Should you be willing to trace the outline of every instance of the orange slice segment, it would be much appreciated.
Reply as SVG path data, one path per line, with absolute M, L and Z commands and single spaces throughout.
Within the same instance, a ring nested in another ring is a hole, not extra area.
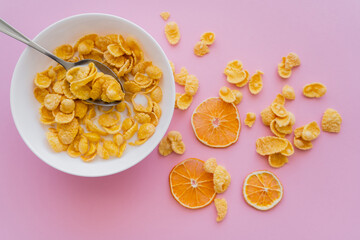
M 283 188 L 278 178 L 272 173 L 264 170 L 265 171 L 257 171 L 250 174 L 245 178 L 243 188 L 243 193 L 245 201 L 251 206 L 259 210 L 269 210 L 275 206 L 279 203 L 283 196 Z
M 218 148 L 222 148 L 227 147 L 234 143 L 238 140 L 241 126 L 240 119 L 238 111 L 236 107 L 233 103 L 227 103 L 223 101 L 219 98 L 208 98 L 199 105 L 195 110 L 192 116 L 191 121 L 194 132 L 199 141 L 208 146 Z
M 187 208 L 193 209 L 197 209 L 202 208 L 210 204 L 214 199 L 216 195 L 214 188 L 213 179 L 213 174 L 205 172 L 203 168 L 204 162 L 198 159 L 190 158 L 183 161 L 175 166 L 170 173 L 169 178 L 170 187 L 171 193 L 174 198 L 178 202 L 183 206 Z

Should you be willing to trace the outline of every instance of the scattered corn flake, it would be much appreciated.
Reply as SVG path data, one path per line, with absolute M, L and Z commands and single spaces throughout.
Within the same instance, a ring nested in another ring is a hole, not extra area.
M 242 70 L 238 75 L 239 78 L 237 79 L 241 81 L 235 84 L 238 87 L 242 87 L 246 85 L 248 83 L 249 79 L 249 74 L 247 70 Z
M 322 124 L 322 130 L 328 132 L 332 132 L 336 133 L 340 132 L 342 122 L 342 118 L 340 114 L 334 109 L 328 108 L 324 113 L 322 119 L 321 126 Z
M 295 93 L 294 89 L 290 86 L 289 85 L 285 85 L 282 89 L 282 93 L 285 98 L 289 100 L 294 100 L 295 98 Z
M 288 115 L 282 118 L 278 117 L 275 118 L 276 124 L 280 127 L 284 127 L 292 124 L 290 124 L 291 122 L 291 116 L 289 113 Z
M 299 149 L 302 150 L 308 150 L 312 148 L 313 146 L 311 141 L 307 141 L 302 139 L 303 138 L 298 138 L 294 137 L 294 146 Z
M 160 68 L 154 65 L 150 65 L 146 67 L 145 71 L 148 76 L 152 79 L 160 79 L 162 76 L 162 72 Z
M 178 97 L 177 102 L 176 102 L 179 109 L 181 110 L 185 110 L 191 105 L 193 98 L 191 95 L 185 93 L 183 94 L 182 94 Z
M 224 86 L 220 88 L 219 93 L 220 98 L 225 102 L 230 103 L 231 103 L 235 102 L 236 98 L 236 97 L 230 88 L 229 88 L 225 86 Z
M 227 170 L 222 166 L 220 165 L 218 165 L 215 170 L 214 173 L 213 179 L 214 185 L 214 189 L 216 193 L 221 193 L 225 192 L 230 184 L 231 180 L 231 177 Z
M 250 93 L 255 95 L 259 93 L 262 89 L 263 88 L 263 84 L 261 75 L 263 75 L 263 72 L 258 70 L 250 79 L 249 82 L 249 87 Z
M 327 89 L 326 86 L 321 83 L 315 82 L 313 83 L 311 83 L 304 86 L 303 91 L 303 95 L 309 98 L 319 98 L 326 94 Z
M 251 128 L 255 122 L 256 118 L 256 114 L 252 112 L 248 112 L 246 115 L 246 117 L 244 121 L 245 125 L 246 125 Z
M 280 104 L 276 103 L 272 103 L 271 105 L 271 109 L 276 116 L 281 117 L 282 117 L 282 118 L 287 116 L 288 114 L 288 113 L 284 106 Z
M 302 137 L 302 133 L 304 128 L 303 126 L 298 128 L 297 127 L 294 131 L 294 134 L 295 138 L 301 138 Z
M 275 120 L 275 124 L 274 126 L 279 133 L 287 135 L 285 134 L 291 134 L 293 129 L 292 130 L 292 126 L 290 124 L 282 127 L 280 127 L 276 122 Z
M 236 84 L 241 84 L 242 86 L 246 84 L 248 81 L 248 73 L 247 71 L 243 71 L 243 67 L 242 63 L 238 60 L 234 60 L 229 62 L 228 63 L 224 70 L 224 74 L 227 76 L 227 80 L 229 83 Z
M 214 173 L 216 169 L 216 168 L 218 165 L 215 158 L 210 158 L 206 161 L 205 162 L 203 166 L 204 170 L 209 173 Z
M 279 76 L 285 79 L 289 78 L 290 77 L 292 72 L 291 68 L 287 67 L 286 67 L 285 63 L 286 59 L 284 56 L 282 59 L 282 62 L 278 64 L 278 72 Z
M 277 94 L 276 98 L 274 99 L 272 103 L 276 103 L 284 106 L 285 105 L 285 101 L 286 101 L 284 96 L 281 94 Z
M 256 149 L 257 153 L 264 156 L 266 155 L 270 155 L 276 153 L 278 153 L 282 151 L 286 148 L 288 144 L 286 139 L 278 137 L 270 136 L 265 136 L 267 137 L 262 137 L 257 139 L 256 144 Z
M 201 37 L 201 41 L 203 42 L 207 45 L 212 45 L 214 43 L 215 39 L 215 34 L 212 32 L 206 32 L 204 33 L 203 33 Z
M 314 121 L 310 123 L 306 125 L 305 124 L 302 134 L 302 139 L 306 140 L 307 141 L 311 141 L 317 138 L 320 134 L 320 128 L 316 121 Z
M 237 105 L 240 104 L 241 100 L 242 102 L 243 94 L 238 90 L 234 89 L 230 90 L 232 91 L 233 95 L 235 95 L 235 101 L 233 103 Z
M 288 157 L 280 153 L 276 153 L 268 156 L 268 162 L 271 167 L 275 168 L 279 168 L 285 165 L 288 161 Z
M 177 142 L 182 141 L 182 136 L 180 132 L 178 131 L 173 130 L 171 131 L 167 134 L 167 138 L 168 138 L 170 142 Z
M 180 39 L 180 31 L 178 26 L 177 23 L 172 21 L 173 22 L 168 22 L 165 26 L 165 34 L 167 39 L 170 44 L 174 45 L 178 43 Z
M 194 49 L 194 54 L 198 56 L 203 56 L 208 53 L 209 53 L 209 49 L 206 43 L 202 41 L 198 41 L 195 45 L 193 51 Z
M 166 156 L 172 153 L 171 141 L 169 140 L 167 136 L 165 136 L 160 142 L 158 149 L 160 154 L 163 156 Z
M 288 111 L 288 114 L 290 119 L 290 123 L 289 123 L 292 127 L 295 123 L 295 116 L 292 112 Z
M 287 147 L 279 153 L 281 153 L 281 154 L 288 157 L 292 155 L 293 155 L 294 151 L 294 149 L 292 143 L 288 140 L 286 138 L 288 145 L 287 143 Z
M 225 217 L 227 213 L 228 207 L 228 205 L 226 199 L 222 198 L 215 198 L 214 200 L 215 208 L 216 206 L 217 216 L 216 221 L 218 222 L 222 221 Z
M 275 118 L 270 124 L 270 129 L 272 133 L 278 137 L 283 138 L 284 138 L 286 134 L 279 132 L 276 127 L 277 124 Z
M 199 82 L 196 76 L 192 75 L 188 75 L 186 79 L 185 88 L 185 93 L 190 94 L 188 95 L 194 96 L 196 93 L 199 87 Z
M 171 149 L 177 154 L 184 154 L 185 150 L 185 145 L 183 141 L 175 141 L 177 142 L 173 141 L 175 142 L 171 142 Z
M 270 126 L 271 122 L 276 118 L 276 116 L 271 109 L 271 107 L 269 106 L 263 110 L 260 115 L 261 115 L 262 121 L 264 125 L 269 126 Z
M 161 12 L 160 15 L 163 20 L 167 21 L 170 16 L 170 13 L 168 12 Z
M 287 68 L 291 68 L 299 66 L 301 64 L 300 59 L 298 55 L 292 52 L 290 52 L 287 56 L 285 60 L 285 65 Z
M 179 84 L 180 85 L 185 86 L 187 77 L 189 75 L 187 69 L 184 67 L 183 66 L 180 70 L 180 72 L 174 75 L 175 82 Z

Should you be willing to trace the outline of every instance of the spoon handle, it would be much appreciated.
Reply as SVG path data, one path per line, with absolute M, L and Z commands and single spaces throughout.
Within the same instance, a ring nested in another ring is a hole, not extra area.
M 66 69 L 69 69 L 72 65 L 72 63 L 70 63 L 59 58 L 40 46 L 36 43 L 32 41 L 14 28 L 10 25 L 0 18 L 0 32 L 2 32 L 13 38 L 14 38 L 26 44 L 36 50 L 40 52 L 49 57 L 60 64 Z

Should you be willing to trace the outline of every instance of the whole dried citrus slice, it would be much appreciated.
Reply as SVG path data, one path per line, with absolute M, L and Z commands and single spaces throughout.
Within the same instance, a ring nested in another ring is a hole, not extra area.
M 193 209 L 197 209 L 202 208 L 210 204 L 214 199 L 216 195 L 214 188 L 213 178 L 213 174 L 205 171 L 203 167 L 204 163 L 202 160 L 197 159 L 193 158 L 189 158 L 181 162 L 174 167 L 170 173 L 169 178 L 170 188 L 172 196 L 183 206 L 187 208 Z
M 245 178 L 243 188 L 243 195 L 246 202 L 251 206 L 259 210 L 268 210 L 272 208 L 279 203 L 283 196 L 283 188 L 278 178 L 272 173 L 268 171 L 262 170 L 264 171 L 256 171 L 251 173 Z
M 236 142 L 238 139 L 240 132 L 241 125 L 238 111 L 236 107 L 233 103 L 227 103 L 219 98 L 208 98 L 199 105 L 195 110 L 192 116 L 191 121 L 194 132 L 199 141 L 208 146 L 213 147 L 220 148 L 227 147 Z

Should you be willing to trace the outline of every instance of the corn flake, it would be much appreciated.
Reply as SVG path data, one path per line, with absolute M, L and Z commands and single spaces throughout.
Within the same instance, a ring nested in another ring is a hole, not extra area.
M 171 142 L 177 142 L 182 141 L 182 136 L 180 132 L 173 130 L 174 131 L 170 131 L 167 136 L 167 137 L 170 141 Z
M 327 89 L 326 86 L 321 83 L 315 82 L 316 83 L 311 83 L 304 86 L 303 91 L 303 95 L 309 98 L 319 98 L 326 94 Z
M 236 97 L 230 88 L 229 88 L 225 86 L 224 86 L 220 88 L 219 93 L 220 98 L 225 102 L 230 103 L 231 103 L 235 102 L 236 98 Z
M 288 113 L 284 106 L 280 104 L 276 103 L 272 103 L 271 105 L 271 109 L 274 114 L 278 117 L 284 118 L 285 117 L 289 114 Z
M 59 139 L 63 144 L 69 144 L 73 142 L 75 138 L 78 133 L 79 129 L 79 123 L 77 119 L 75 117 L 71 122 L 64 124 L 57 124 L 57 128 Z
M 313 146 L 311 142 L 312 141 L 308 141 L 301 139 L 303 138 L 298 138 L 294 137 L 294 146 L 301 150 L 308 150 L 312 148 Z
M 228 205 L 226 199 L 222 198 L 217 198 L 213 200 L 216 208 L 217 214 L 217 216 L 216 221 L 218 222 L 222 221 L 225 217 L 227 213 L 228 207 Z
M 139 140 L 146 139 L 150 138 L 155 132 L 155 126 L 153 124 L 149 123 L 144 123 L 146 124 L 142 124 L 139 129 L 137 135 Z
M 204 170 L 209 173 L 214 173 L 216 169 L 216 168 L 218 165 L 215 158 L 210 158 L 206 161 L 205 162 L 203 166 Z
M 292 68 L 300 65 L 301 64 L 300 59 L 298 55 L 292 52 L 290 52 L 287 56 L 285 60 L 285 66 L 288 68 Z
M 128 140 L 134 136 L 134 135 L 138 130 L 138 124 L 136 121 L 128 130 L 123 133 L 123 136 L 125 140 Z
M 173 141 L 175 142 L 171 142 L 171 147 L 173 151 L 177 154 L 184 154 L 185 150 L 185 145 L 183 141 Z
M 45 97 L 49 94 L 49 91 L 48 90 L 43 88 L 35 87 L 33 92 L 35 97 L 39 103 L 43 104 L 44 102 Z
M 158 149 L 159 153 L 163 156 L 166 156 L 172 153 L 173 149 L 172 151 L 171 143 L 167 136 L 165 136 L 160 142 Z
M 147 95 L 143 93 L 139 92 L 138 92 L 134 94 L 131 100 L 132 100 L 132 102 L 134 110 L 138 111 L 139 112 L 147 112 L 147 113 L 152 111 L 153 105 L 152 99 Z M 139 100 L 135 99 L 138 97 L 136 96 L 142 96 L 146 98 L 147 105 L 145 106 L 142 104 L 135 102 Z
M 271 107 L 270 106 L 266 108 L 261 112 L 260 116 L 261 114 L 262 121 L 264 125 L 269 126 L 270 126 L 271 122 L 276 118 L 276 116 L 271 109 Z
M 221 193 L 225 192 L 230 184 L 231 180 L 231 177 L 227 170 L 222 166 L 218 165 L 215 170 L 213 175 L 214 189 L 216 193 Z
M 287 143 L 287 147 L 279 153 L 281 153 L 281 154 L 288 157 L 292 155 L 294 153 L 294 149 L 293 146 L 290 141 L 286 139 L 288 144 Z
M 45 75 L 41 73 L 37 73 L 35 78 L 34 80 L 34 84 L 38 87 L 44 89 L 44 88 L 48 88 L 52 82 L 52 79 Z
M 207 54 L 208 52 L 209 54 L 209 49 L 206 43 L 202 41 L 198 41 L 195 45 L 193 51 L 194 49 L 194 54 L 198 56 L 203 56 Z
M 71 99 L 63 99 L 60 104 L 60 111 L 64 113 L 72 113 L 75 109 L 75 102 Z
M 170 16 L 170 13 L 168 12 L 161 12 L 160 15 L 163 20 L 167 21 Z
M 168 22 L 165 26 L 165 34 L 167 39 L 170 44 L 174 45 L 178 43 L 180 39 L 180 31 L 178 26 L 176 22 Z
M 342 121 L 342 117 L 336 110 L 329 108 L 324 112 L 322 119 L 321 126 L 322 124 L 322 130 L 328 132 L 332 132 L 336 133 L 340 132 Z
M 156 66 L 151 64 L 152 65 L 148 65 L 145 70 L 146 74 L 152 79 L 160 79 L 162 76 L 162 72 L 160 68 Z
M 66 151 L 68 147 L 68 145 L 63 144 L 59 139 L 58 134 L 53 132 L 47 132 L 46 136 L 49 144 L 52 149 L 56 152 L 59 152 Z
M 188 95 L 194 96 L 196 93 L 199 87 L 199 82 L 195 75 L 188 75 L 186 79 L 185 88 L 185 93 L 190 94 Z
M 156 86 L 150 93 L 150 97 L 153 101 L 157 103 L 161 102 L 163 96 L 162 89 L 158 86 Z
M 207 45 L 212 45 L 214 43 L 215 39 L 215 34 L 212 32 L 206 32 L 204 33 L 203 33 L 201 37 L 201 41 L 203 42 Z
M 277 125 L 275 118 L 271 123 L 270 125 L 270 129 L 272 133 L 278 137 L 284 138 L 286 134 L 279 132 L 276 127 Z
M 231 90 L 233 94 L 235 97 L 235 101 L 233 103 L 237 105 L 240 104 L 241 100 L 242 102 L 243 95 L 239 90 L 233 89 Z
M 282 151 L 287 147 L 288 143 L 286 139 L 272 136 L 265 136 L 267 137 L 262 137 L 257 139 L 256 144 L 256 149 L 257 153 L 264 156 L 266 155 L 270 155 L 276 153 L 278 153 Z
M 285 79 L 289 78 L 290 77 L 292 72 L 291 68 L 287 67 L 286 67 L 285 63 L 286 59 L 284 56 L 282 59 L 282 62 L 278 64 L 278 72 L 279 76 Z
M 54 53 L 56 56 L 62 59 L 67 60 L 73 57 L 74 53 L 74 50 L 72 46 L 68 44 L 65 44 L 60 46 L 56 48 L 55 47 Z
M 290 86 L 289 85 L 285 85 L 282 89 L 282 93 L 285 98 L 289 100 L 294 100 L 295 98 L 295 93 L 294 89 Z
M 248 112 L 246 115 L 246 117 L 244 121 L 245 125 L 246 125 L 251 128 L 255 122 L 256 118 L 256 114 L 252 112 Z
M 262 89 L 263 88 L 263 84 L 261 75 L 264 73 L 258 70 L 250 79 L 249 82 L 249 87 L 250 93 L 255 95 L 259 93 Z
M 268 156 L 268 162 L 271 167 L 275 168 L 279 168 L 285 165 L 288 161 L 288 160 L 287 156 L 283 155 L 280 153 L 276 153 Z
M 307 141 L 311 141 L 317 138 L 320 134 L 320 128 L 316 121 L 314 121 L 304 126 L 304 128 L 302 132 L 302 139 L 306 140 Z
M 177 107 L 181 110 L 185 110 L 191 105 L 193 98 L 191 95 L 184 93 L 186 94 L 181 94 L 178 98 L 176 102 Z
M 180 85 L 185 86 L 187 78 L 188 74 L 189 76 L 187 69 L 184 67 L 181 68 L 179 73 L 174 75 L 175 82 L 179 84 Z

